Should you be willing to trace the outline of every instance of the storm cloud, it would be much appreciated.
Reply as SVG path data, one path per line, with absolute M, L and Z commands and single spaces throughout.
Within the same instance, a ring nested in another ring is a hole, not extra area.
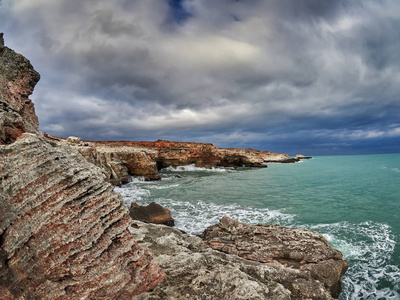
M 145 140 L 168 139 L 186 141 L 211 142 L 221 147 L 250 147 L 292 154 L 303 152 L 310 155 L 351 153 L 400 152 L 400 4 L 397 0 L 369 1 L 354 1 L 336 0 L 324 1 L 302 0 L 292 1 L 174 0 L 86 0 L 37 0 L 1 0 L 0 5 L 0 31 L 5 32 L 6 45 L 28 57 L 43 77 L 32 95 L 42 131 L 64 137 L 75 135 L 94 140 Z

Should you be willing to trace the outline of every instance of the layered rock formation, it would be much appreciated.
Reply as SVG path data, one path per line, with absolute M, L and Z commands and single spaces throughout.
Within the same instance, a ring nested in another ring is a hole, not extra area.
M 337 298 L 340 287 L 340 276 L 345 271 L 347 264 L 342 259 L 340 252 L 331 248 L 322 236 L 313 232 L 303 229 L 292 229 L 275 225 L 251 226 L 224 217 L 219 224 L 207 229 L 202 236 L 205 242 L 200 237 L 189 236 L 173 228 L 161 227 L 136 221 L 134 223 L 139 233 L 138 238 L 138 244 L 148 247 L 156 263 L 162 267 L 167 274 L 167 278 L 153 290 L 135 297 L 136 300 L 209 299 L 320 299 L 332 299 Z
M 219 224 L 208 228 L 202 236 L 205 241 L 165 226 L 132 221 L 120 197 L 105 180 L 119 182 L 133 174 L 158 175 L 156 167 L 194 163 L 200 166 L 213 166 L 233 164 L 258 164 L 259 156 L 266 154 L 252 149 L 218 149 L 210 144 L 182 143 L 159 141 L 150 146 L 145 143 L 88 143 L 72 137 L 67 141 L 49 136 L 44 137 L 38 130 L 38 123 L 32 102 L 28 99 L 39 76 L 26 58 L 5 47 L 0 33 L 0 299 L 141 299 L 332 299 L 338 295 L 341 275 L 347 267 L 340 254 L 331 248 L 320 235 L 301 229 L 291 229 L 274 225 L 250 226 L 224 217 Z M 103 168 L 96 168 L 89 160 Z M 155 257 L 152 262 L 150 254 Z
M 128 299 L 147 290 L 151 289 L 165 277 L 163 271 L 151 261 L 151 257 L 135 243 L 128 210 L 123 204 L 121 198 L 105 180 L 104 172 L 86 161 L 76 150 L 44 139 L 38 130 L 38 123 L 32 103 L 28 98 L 40 76 L 26 59 L 5 46 L 1 37 L 0 50 L 0 249 L 0 299 Z
M 285 163 L 298 161 L 299 159 L 290 158 L 287 154 L 276 153 L 251 149 L 239 149 L 235 148 L 221 149 L 210 143 L 177 142 L 160 140 L 153 142 L 140 142 L 126 141 L 104 142 L 83 141 L 75 137 L 69 137 L 66 140 L 48 135 L 44 135 L 48 139 L 63 145 L 69 145 L 75 148 L 90 162 L 106 170 L 108 181 L 115 185 L 123 184 L 129 181 L 132 176 L 138 176 L 148 180 L 156 180 L 160 179 L 159 170 L 170 166 L 175 167 L 193 164 L 198 167 L 210 168 L 217 167 L 253 167 L 262 168 L 267 167 L 264 162 L 276 162 Z
M 0 144 L 8 144 L 12 143 L 25 132 L 38 133 L 38 119 L 34 111 L 34 104 L 27 98 L 32 92 L 35 85 L 39 80 L 41 76 L 31 66 L 29 60 L 5 46 L 2 32 L 0 35 Z
M 97 142 L 83 141 L 79 138 L 75 137 L 70 137 L 64 140 L 60 138 L 45 134 L 47 140 L 55 142 L 60 145 L 69 146 L 78 150 L 87 161 L 101 168 L 106 172 L 107 180 L 114 185 L 119 185 L 129 182 L 132 176 L 137 176 L 142 177 L 146 180 L 156 180 L 160 179 L 157 166 L 158 152 L 154 149 L 137 146 L 134 142 Z
M 291 291 L 298 298 L 309 298 L 308 291 L 328 291 L 335 299 L 339 296 L 341 289 L 341 277 L 347 269 L 347 262 L 343 260 L 342 254 L 337 250 L 332 248 L 322 235 L 306 229 L 284 227 L 274 224 L 262 225 L 251 225 L 243 223 L 224 217 L 219 223 L 206 229 L 200 237 L 212 248 L 227 253 L 234 254 L 249 260 L 261 262 L 273 266 L 281 266 L 287 268 L 292 268 L 300 271 L 298 279 L 281 283 Z

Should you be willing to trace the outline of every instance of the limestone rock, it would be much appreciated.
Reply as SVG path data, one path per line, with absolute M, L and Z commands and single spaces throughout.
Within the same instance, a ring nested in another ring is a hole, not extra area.
M 257 262 L 248 261 L 237 256 L 225 254 L 207 247 L 199 237 L 189 236 L 174 228 L 134 221 L 133 225 L 136 230 L 137 241 L 141 247 L 147 247 L 155 262 L 163 268 L 168 276 L 153 290 L 134 297 L 135 300 L 198 300 L 203 299 L 212 300 L 229 299 L 233 300 L 244 299 L 260 299 L 291 300 L 290 291 L 274 280 L 282 276 L 277 269 Z
M 28 60 L 23 56 L 4 46 L 4 41 L 1 34 L 0 51 L 0 144 L 8 144 L 12 143 L 25 132 L 38 133 L 38 120 L 34 110 L 34 105 L 28 98 L 33 91 L 34 86 L 39 80 L 40 76 L 33 68 Z
M 240 255 L 243 250 L 250 256 L 253 251 L 257 257 L 263 257 L 262 250 L 256 238 L 261 231 L 255 227 L 225 218 L 220 222 L 226 225 L 222 230 L 228 231 L 224 236 L 221 232 L 220 244 L 232 249 L 236 246 L 236 252 L 215 250 L 209 247 L 208 234 L 213 233 L 218 236 L 216 227 L 221 225 L 216 225 L 204 233 L 206 242 L 195 236 L 190 236 L 172 228 L 134 221 L 133 226 L 138 234 L 137 241 L 140 246 L 147 247 L 155 262 L 163 268 L 167 275 L 166 279 L 154 289 L 135 297 L 134 300 L 211 299 L 229 299 L 234 300 L 249 299 L 333 299 L 338 297 L 338 293 L 333 293 L 330 288 L 334 286 L 342 272 L 342 262 L 333 258 L 315 263 L 307 263 L 293 262 L 288 258 L 279 261 L 271 259 L 270 262 L 258 261 L 250 257 L 245 258 Z M 339 252 L 329 247 L 320 235 L 301 229 L 297 230 L 273 225 L 276 230 L 274 240 L 280 240 L 282 250 L 286 248 L 287 254 L 297 250 L 289 243 L 298 243 L 299 247 L 308 239 L 317 239 L 313 244 L 317 249 L 310 249 L 310 254 L 303 253 L 303 257 L 310 257 L 315 251 L 316 255 L 312 260 L 328 257 L 341 257 Z M 246 239 L 241 233 L 250 235 L 249 240 L 253 238 L 256 242 L 253 246 L 242 240 Z M 297 268 L 293 264 L 303 264 L 302 268 Z M 285 237 L 291 237 L 294 241 L 289 241 Z M 310 242 L 304 248 L 308 249 Z M 297 256 L 295 252 L 291 255 Z M 325 249 L 328 253 L 324 254 Z
M 284 227 L 277 225 L 251 225 L 242 223 L 224 216 L 218 224 L 207 228 L 200 237 L 212 248 L 227 253 L 234 254 L 249 260 L 261 262 L 273 266 L 280 266 L 299 270 L 301 274 L 299 278 L 279 281 L 301 300 L 311 297 L 312 291 L 323 289 L 328 293 L 335 298 L 339 296 L 341 289 L 341 277 L 347 269 L 347 262 L 343 260 L 342 254 L 337 250 L 332 248 L 322 235 L 306 229 Z
M 82 140 L 80 137 L 79 137 L 71 136 L 67 138 L 66 141 L 72 143 L 78 144 L 83 141 Z
M 71 146 L 76 148 L 88 161 L 104 169 L 108 175 L 108 179 L 112 184 L 117 185 L 129 182 L 132 176 L 138 176 L 148 180 L 160 180 L 159 170 L 170 166 L 175 167 L 193 164 L 199 167 L 209 168 L 218 167 L 255 167 L 259 168 L 268 167 L 263 163 L 267 161 L 278 162 L 294 162 L 298 161 L 285 154 L 276 153 L 251 149 L 238 149 L 234 148 L 224 149 L 220 149 L 209 143 L 178 142 L 161 140 L 153 142 L 135 142 L 131 141 L 99 142 L 87 141 L 78 143 L 71 140 L 65 140 L 48 135 L 44 136 L 50 140 L 63 144 L 67 143 Z
M 132 219 L 137 220 L 148 223 L 159 224 L 163 224 L 169 226 L 174 226 L 174 220 L 171 215 L 171 211 L 168 209 L 152 201 L 148 206 L 141 206 L 133 202 L 130 208 L 130 215 Z
M 304 154 L 297 154 L 295 157 L 295 159 L 301 160 L 302 159 L 310 159 L 313 157 L 302 155 Z
M 81 154 L 71 147 L 60 144 L 55 140 L 46 140 L 37 129 L 37 118 L 28 97 L 39 77 L 27 60 L 6 47 L 0 47 L 0 54 L 0 216 L 0 298 L 9 300 L 38 299 L 129 299 L 133 296 L 151 289 L 165 277 L 163 271 L 151 261 L 150 255 L 136 244 L 130 224 L 131 220 L 128 210 L 124 205 L 121 198 L 105 180 L 104 172 L 86 161 Z

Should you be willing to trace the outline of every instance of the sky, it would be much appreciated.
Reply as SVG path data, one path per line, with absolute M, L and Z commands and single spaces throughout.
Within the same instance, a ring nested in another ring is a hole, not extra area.
M 156 0 L 0 0 L 0 32 L 4 32 L 5 44 L 28 58 L 42 77 L 32 96 L 42 131 L 59 137 L 78 136 L 88 140 L 154 140 L 161 139 L 212 143 L 219 147 L 251 148 L 284 153 L 313 155 L 383 153 L 400 152 L 400 0 L 390 0 Z

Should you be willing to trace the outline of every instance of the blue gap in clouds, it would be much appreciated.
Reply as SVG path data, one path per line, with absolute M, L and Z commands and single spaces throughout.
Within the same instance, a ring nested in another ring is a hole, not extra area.
M 186 11 L 183 5 L 183 2 L 186 0 L 166 0 L 170 8 L 170 13 L 173 20 L 174 21 L 179 24 L 184 22 L 192 15 Z

